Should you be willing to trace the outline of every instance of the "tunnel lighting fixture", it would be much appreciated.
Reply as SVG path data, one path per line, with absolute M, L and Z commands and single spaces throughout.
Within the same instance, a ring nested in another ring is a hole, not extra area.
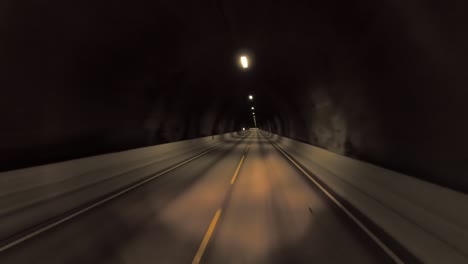
M 248 96 L 249 100 L 253 100 L 253 95 L 250 95 Z
M 251 110 L 254 110 L 254 107 L 251 107 Z
M 245 128 L 241 129 L 244 131 L 245 131 Z
M 248 68 L 248 60 L 246 56 L 241 56 L 240 59 L 241 64 L 244 69 Z

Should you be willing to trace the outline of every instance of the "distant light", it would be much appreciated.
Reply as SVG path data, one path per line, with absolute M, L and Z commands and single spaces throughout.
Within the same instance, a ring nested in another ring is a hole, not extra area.
M 253 95 L 250 95 L 248 96 L 249 100 L 253 100 Z
M 245 131 L 245 128 L 241 129 L 244 131 Z
M 254 107 L 251 107 L 252 110 L 254 110 Z
M 241 56 L 240 59 L 241 64 L 243 68 L 248 68 L 248 60 L 246 56 Z
M 255 115 L 254 111 L 252 114 Z

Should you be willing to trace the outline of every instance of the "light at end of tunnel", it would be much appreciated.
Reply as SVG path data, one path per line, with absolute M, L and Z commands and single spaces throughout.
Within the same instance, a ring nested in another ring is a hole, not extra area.
M 241 129 L 244 131 L 245 131 L 245 128 Z
M 249 100 L 253 100 L 253 95 L 250 95 L 248 96 Z
M 248 68 L 248 60 L 246 56 L 241 56 L 240 59 L 241 64 L 244 69 L 247 68 Z

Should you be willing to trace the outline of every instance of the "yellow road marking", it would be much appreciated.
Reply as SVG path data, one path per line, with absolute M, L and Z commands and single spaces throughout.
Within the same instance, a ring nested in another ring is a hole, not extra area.
M 192 262 L 192 264 L 199 264 L 201 259 L 210 239 L 218 221 L 220 217 L 222 210 L 218 209 L 206 233 L 198 250 Z
M 211 237 L 213 233 L 217 223 L 221 215 L 222 209 L 218 209 L 207 231 L 197 252 L 192 262 L 192 264 L 199 264 L 206 248 Z M 231 186 L 235 181 L 239 173 L 241 167 L 245 158 L 246 154 L 250 148 L 250 144 L 249 144 L 236 169 L 231 181 Z
M 29 233 L 19 237 L 15 240 L 12 241 L 7 244 L 3 245 L 0 242 L 0 253 L 1 253 L 28 240 L 40 235 L 50 230 L 79 216 L 100 206 L 137 188 L 159 177 L 184 165 L 188 163 L 221 147 L 226 143 L 222 143 L 203 152 L 193 157 L 174 166 L 163 171 L 153 175 L 149 175 L 145 180 L 136 183 L 121 191 L 110 196 L 106 197 L 101 200 L 94 203 L 76 212 L 66 216 L 42 227 Z
M 243 155 L 239 164 L 237 167 L 237 168 L 231 180 L 231 185 L 234 184 L 234 183 L 236 179 L 242 164 L 245 158 L 245 155 Z

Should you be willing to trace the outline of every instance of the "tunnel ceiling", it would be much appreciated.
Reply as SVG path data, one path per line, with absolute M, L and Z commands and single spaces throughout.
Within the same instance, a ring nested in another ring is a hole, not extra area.
M 465 2 L 413 1 L 409 3 L 390 1 L 153 1 L 39 1 L 4 1 L 0 9 L 2 92 L 1 104 L 3 119 L 2 166 L 4 170 L 90 155 L 233 131 L 253 126 L 246 95 L 253 93 L 259 127 L 325 148 L 337 153 L 361 159 L 450 186 L 456 182 L 468 187 L 468 180 L 455 175 L 466 166 L 461 154 L 468 145 L 465 135 L 467 127 L 461 116 L 466 109 L 464 101 L 467 94 L 466 63 Z M 243 71 L 238 64 L 240 54 L 248 54 L 252 67 Z

